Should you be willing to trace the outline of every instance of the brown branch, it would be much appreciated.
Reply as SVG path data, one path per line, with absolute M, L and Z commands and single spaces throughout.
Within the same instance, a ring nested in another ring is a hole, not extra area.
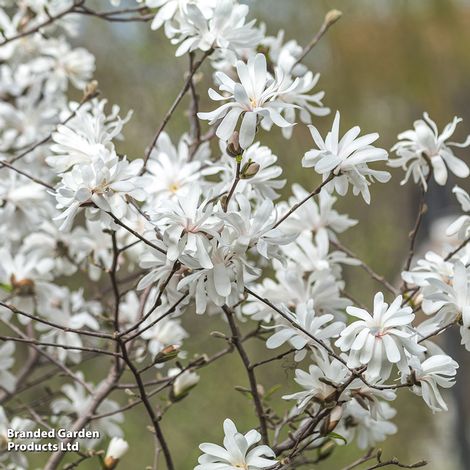
M 30 35 L 40 31 L 43 28 L 53 23 L 68 14 L 76 12 L 77 7 L 83 4 L 86 0 L 75 0 L 70 7 L 54 15 L 49 14 L 47 20 L 30 29 L 26 30 L 9 38 L 5 36 L 4 40 L 0 44 L 0 48 L 6 44 L 16 40 Z
M 274 224 L 273 229 L 276 228 L 299 208 L 311 198 L 319 194 L 323 187 L 331 181 L 335 177 L 335 173 L 330 173 L 330 175 L 316 188 L 303 199 L 295 204 Z
M 241 358 L 247 373 L 250 385 L 251 394 L 253 398 L 255 409 L 260 425 L 260 431 L 264 444 L 269 445 L 269 439 L 266 418 L 258 388 L 258 386 L 253 366 L 242 344 L 240 331 L 236 323 L 232 310 L 225 305 L 221 307 L 227 318 L 232 335 L 232 341 Z
M 338 21 L 342 15 L 341 11 L 336 10 L 332 10 L 327 13 L 321 26 L 319 30 L 308 44 L 304 48 L 300 56 L 295 63 L 293 67 L 303 61 L 303 59 L 307 56 L 320 40 L 332 25 Z
M 353 251 L 344 246 L 338 241 L 330 240 L 330 243 L 338 249 L 346 254 L 351 257 L 357 259 L 360 263 L 360 267 L 366 272 L 375 280 L 380 283 L 395 296 L 399 294 L 399 290 L 392 285 L 382 276 L 378 274 L 366 263 L 359 258 L 357 256 Z

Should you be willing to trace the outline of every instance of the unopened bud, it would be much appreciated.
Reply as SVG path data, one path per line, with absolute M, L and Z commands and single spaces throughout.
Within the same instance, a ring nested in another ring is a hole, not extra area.
M 234 131 L 229 139 L 227 143 L 226 151 L 229 156 L 233 158 L 237 158 L 238 157 L 243 153 L 243 149 L 240 147 L 239 138 L 239 133 L 236 131 Z
M 88 82 L 85 87 L 84 89 L 82 101 L 87 101 L 99 95 L 98 85 L 98 81 L 94 80 Z
M 178 401 L 185 397 L 189 392 L 193 388 L 198 384 L 200 378 L 198 374 L 189 370 L 182 372 L 178 369 L 174 368 L 169 371 L 169 376 L 177 375 L 176 379 L 174 380 L 172 388 L 170 392 L 170 399 L 174 402 Z
M 324 21 L 325 25 L 330 26 L 340 19 L 342 15 L 342 12 L 338 10 L 334 9 L 328 12 L 325 16 L 325 20 Z
M 156 354 L 154 358 L 154 362 L 155 364 L 159 363 L 163 363 L 171 360 L 176 357 L 180 349 L 178 345 L 172 345 L 165 347 L 163 350 Z
M 22 279 L 17 279 L 14 273 L 10 277 L 10 282 L 12 289 L 20 295 L 32 295 L 34 292 L 35 282 L 31 279 L 26 278 Z
M 240 178 L 243 179 L 247 179 L 251 178 L 257 174 L 260 168 L 259 164 L 255 162 L 247 162 L 243 167 L 240 173 Z
M 119 461 L 122 457 L 128 450 L 129 446 L 127 442 L 121 438 L 117 437 L 113 437 L 110 442 L 108 448 L 105 458 L 103 462 L 103 466 L 105 470 L 111 470 L 115 469 Z

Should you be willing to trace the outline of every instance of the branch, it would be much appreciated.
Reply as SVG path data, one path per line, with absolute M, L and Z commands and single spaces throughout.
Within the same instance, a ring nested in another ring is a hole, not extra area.
M 340 19 L 342 15 L 341 11 L 336 10 L 332 10 L 327 13 L 321 26 L 319 30 L 308 44 L 304 48 L 300 56 L 295 63 L 293 67 L 303 61 L 303 60 L 317 44 L 330 27 Z
M 236 323 L 232 310 L 225 305 L 221 307 L 227 318 L 232 334 L 232 341 L 241 358 L 247 373 L 250 385 L 251 393 L 255 405 L 255 409 L 260 425 L 260 430 L 263 441 L 264 444 L 269 445 L 269 441 L 267 425 L 265 414 L 263 407 L 253 366 L 251 364 L 248 356 L 242 344 L 240 331 Z
M 298 202 L 290 209 L 274 224 L 273 229 L 276 228 L 294 212 L 311 198 L 319 194 L 322 189 L 332 180 L 333 180 L 336 175 L 331 172 L 327 179 L 326 179 L 316 188 L 310 193 L 302 200 Z

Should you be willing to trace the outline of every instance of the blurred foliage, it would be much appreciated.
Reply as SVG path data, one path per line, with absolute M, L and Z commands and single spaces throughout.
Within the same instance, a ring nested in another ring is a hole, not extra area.
M 456 139 L 463 139 L 470 120 L 470 47 L 470 1 L 434 0 L 257 0 L 251 2 L 252 16 L 266 22 L 270 35 L 284 28 L 287 39 L 294 38 L 304 45 L 318 29 L 326 12 L 332 8 L 341 9 L 344 15 L 304 62 L 314 70 L 321 72 L 320 88 L 326 91 L 325 103 L 333 110 L 341 109 L 343 131 L 358 123 L 365 132 L 378 131 L 381 135 L 381 146 L 388 148 L 394 143 L 397 133 L 408 128 L 426 109 L 441 128 L 456 114 L 464 118 Z M 126 138 L 119 149 L 133 158 L 141 156 L 182 83 L 187 64 L 186 57 L 175 59 L 174 48 L 160 31 L 154 32 L 145 24 L 110 24 L 87 18 L 76 43 L 89 48 L 97 57 L 97 77 L 103 96 L 120 105 L 123 112 L 133 108 L 134 116 L 125 129 Z M 222 423 L 225 416 L 234 418 L 241 431 L 256 426 L 252 406 L 247 398 L 233 389 L 235 385 L 247 386 L 247 380 L 238 355 L 233 354 L 200 371 L 202 381 L 179 405 L 170 409 L 163 419 L 162 425 L 174 455 L 178 470 L 192 469 L 199 454 L 198 445 L 201 441 L 218 442 L 222 440 Z M 360 224 L 342 237 L 342 242 L 358 254 L 378 272 L 394 280 L 398 276 L 408 247 L 407 238 L 417 206 L 416 194 L 412 185 L 400 186 L 402 171 L 394 170 L 392 182 L 387 185 L 374 184 L 370 208 L 360 198 L 350 196 L 339 201 L 339 209 L 360 220 Z M 416 397 L 404 391 L 397 401 L 399 433 L 383 444 L 384 456 L 397 455 L 403 462 L 428 458 L 432 463 L 426 468 L 451 470 L 455 468 L 445 445 L 443 427 L 449 426 L 450 417 L 440 415 L 438 430 L 430 412 Z M 300 162 L 302 154 L 313 145 L 306 126 L 298 124 L 290 141 L 284 141 L 276 131 L 268 137 L 262 134 L 261 141 L 269 145 L 280 158 L 288 183 L 283 194 L 288 196 L 292 182 L 300 182 L 305 188 L 313 188 L 319 180 L 311 169 L 302 169 Z M 124 430 L 132 446 L 119 467 L 125 469 L 140 469 L 152 464 L 154 443 L 152 434 L 147 430 L 148 419 L 142 407 L 137 407 L 128 413 Z M 214 352 L 224 347 L 224 341 L 209 336 L 211 330 L 228 330 L 218 317 L 189 315 L 185 317 L 184 326 L 194 334 L 186 346 L 186 350 Z M 281 361 L 259 372 L 259 377 L 266 390 L 278 383 L 283 387 L 273 398 L 279 404 L 280 396 L 293 389 L 293 363 Z M 367 305 L 371 304 L 373 293 L 380 287 L 360 271 L 347 272 L 347 290 Z M 314 468 L 338 470 L 361 455 L 361 450 L 338 448 L 330 460 Z M 183 103 L 167 130 L 176 141 L 187 126 Z M 206 92 L 210 79 L 210 68 L 206 66 L 200 79 L 201 110 L 213 109 Z M 269 353 L 259 341 L 249 346 L 255 357 L 268 357 Z M 105 363 L 99 367 L 91 363 L 86 377 L 98 379 Z M 331 128 L 331 116 L 316 119 L 315 123 L 322 131 Z M 442 199 L 441 208 L 448 204 L 451 185 L 437 195 Z M 96 469 L 96 462 L 89 461 L 80 468 Z M 106 1 L 98 1 L 97 6 L 108 9 Z

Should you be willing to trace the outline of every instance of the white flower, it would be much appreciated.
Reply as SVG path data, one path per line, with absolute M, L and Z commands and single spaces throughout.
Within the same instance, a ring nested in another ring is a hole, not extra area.
M 95 155 L 108 151 L 112 152 L 114 148 L 113 140 L 120 135 L 123 127 L 133 115 L 130 111 L 124 119 L 119 118 L 119 107 L 114 104 L 110 114 L 105 114 L 104 110 L 107 100 L 94 100 L 80 107 L 76 112 L 75 116 L 66 123 L 58 125 L 56 132 L 51 133 L 54 143 L 50 148 L 55 155 L 47 157 L 46 161 L 56 172 L 61 173 L 78 163 L 91 163 Z
M 106 470 L 110 470 L 114 469 L 118 462 L 125 454 L 129 448 L 129 444 L 123 439 L 119 437 L 113 437 L 110 441 L 108 447 L 104 460 L 104 467 Z
M 318 205 L 314 198 L 309 198 L 307 202 L 302 205 L 288 218 L 282 224 L 282 230 L 288 233 L 298 233 L 301 231 L 309 231 L 317 232 L 326 230 L 328 235 L 331 239 L 336 240 L 335 233 L 341 233 L 353 226 L 357 224 L 357 220 L 350 219 L 348 215 L 339 213 L 332 207 L 338 199 L 323 189 L 319 195 Z M 293 196 L 289 200 L 289 204 L 283 203 L 279 205 L 283 210 L 279 209 L 279 213 L 285 213 L 288 209 L 298 202 L 305 199 L 308 193 L 305 189 L 298 184 L 293 184 L 292 189 Z
M 280 127 L 289 127 L 293 125 L 282 117 L 280 111 L 289 106 L 278 101 L 279 91 L 279 84 L 282 80 L 282 77 L 271 78 L 267 70 L 266 57 L 262 54 L 258 54 L 249 59 L 247 65 L 242 61 L 238 61 L 236 66 L 240 84 L 234 81 L 222 72 L 216 72 L 216 76 L 221 84 L 219 89 L 226 94 L 220 94 L 213 89 L 209 89 L 209 95 L 213 100 L 220 101 L 231 100 L 214 111 L 207 113 L 199 113 L 198 116 L 202 119 L 209 120 L 211 125 L 222 118 L 216 132 L 217 136 L 223 140 L 227 141 L 234 131 L 240 116 L 244 113 L 241 125 L 239 138 L 241 147 L 246 150 L 253 142 L 255 137 L 258 120 L 271 122 Z M 296 86 L 297 82 L 293 82 L 292 87 Z M 291 91 L 287 88 L 283 93 Z
M 14 452 L 6 452 L 7 446 L 11 439 L 8 436 L 8 430 L 12 430 L 20 432 L 31 431 L 37 428 L 37 424 L 31 420 L 18 417 L 13 417 L 10 421 L 5 414 L 4 408 L 0 406 L 0 467 L 10 470 L 26 470 L 28 467 L 28 461 L 24 453 L 16 451 Z M 27 444 L 32 441 L 29 439 L 22 439 L 21 444 Z M 5 460 L 7 463 L 5 466 Z
M 232 49 L 251 48 L 256 46 L 262 38 L 260 31 L 254 28 L 255 20 L 245 23 L 249 9 L 247 5 L 241 5 L 233 0 L 218 0 L 209 20 L 205 17 L 204 12 L 200 10 L 196 4 L 188 3 L 181 22 L 175 29 L 172 44 L 181 43 L 175 54 L 177 57 L 194 50 L 199 49 L 203 51 L 208 51 L 212 48 Z
M 210 151 L 208 143 L 202 144 L 194 155 L 190 159 L 189 138 L 186 134 L 182 136 L 177 147 L 174 147 L 167 133 L 163 132 L 158 139 L 155 149 L 153 150 L 147 163 L 147 169 L 152 178 L 149 182 L 147 189 L 149 194 L 154 195 L 157 201 L 172 198 L 176 195 L 186 196 L 193 185 L 201 185 L 201 176 L 214 173 L 218 170 L 203 169 L 203 165 L 207 162 L 210 155 Z
M 359 261 L 349 257 L 343 251 L 334 251 L 330 252 L 328 234 L 325 230 L 319 231 L 314 235 L 310 232 L 304 231 L 297 237 L 296 241 L 282 248 L 286 257 L 295 265 L 300 267 L 303 272 L 314 272 L 318 276 L 321 271 L 330 272 L 340 278 L 341 268 L 339 264 L 358 265 Z
M 266 342 L 267 348 L 274 349 L 288 342 L 298 351 L 304 350 L 302 354 L 296 354 L 296 360 L 303 360 L 307 351 L 303 349 L 308 345 L 311 347 L 317 347 L 317 343 L 312 340 L 311 335 L 319 340 L 325 341 L 338 336 L 341 331 L 346 326 L 341 322 L 332 322 L 334 316 L 330 314 L 317 315 L 313 307 L 313 301 L 310 301 L 306 304 L 299 304 L 294 315 L 288 308 L 281 307 L 285 314 L 291 319 L 292 323 L 281 323 L 274 326 L 277 330 Z M 309 336 L 295 326 L 299 326 L 304 330 L 308 332 L 311 336 Z
M 51 39 L 44 48 L 42 52 L 47 58 L 45 64 L 47 68 L 44 72 L 47 78 L 47 91 L 53 93 L 58 89 L 64 91 L 67 89 L 67 84 L 69 80 L 77 89 L 83 89 L 90 80 L 95 69 L 95 57 L 83 48 L 78 48 L 72 49 L 68 43 L 62 40 Z
M 58 422 L 63 428 L 69 428 L 72 422 L 70 417 L 82 416 L 88 409 L 93 399 L 82 384 L 76 382 L 73 384 L 64 384 L 61 389 L 63 396 L 52 401 L 51 407 L 54 417 L 53 422 Z M 106 434 L 111 437 L 122 437 L 122 432 L 120 425 L 124 420 L 122 413 L 118 412 L 120 405 L 116 402 L 109 399 L 104 399 L 94 412 L 97 414 L 109 414 L 109 415 L 92 421 L 89 426 L 91 430 L 97 430 L 100 434 L 100 438 L 104 438 Z M 92 439 L 85 439 L 80 441 L 85 447 L 90 448 L 97 444 L 100 440 Z M 76 375 L 83 381 L 83 374 L 79 371 Z
M 414 318 L 411 307 L 401 307 L 402 297 L 398 296 L 390 305 L 384 302 L 383 294 L 379 291 L 374 298 L 374 306 L 373 315 L 369 314 L 366 310 L 351 306 L 347 308 L 347 313 L 360 319 L 354 322 L 341 332 L 340 337 L 335 344 L 343 351 L 350 351 L 347 362 L 348 367 L 356 368 L 362 365 L 367 365 L 367 375 L 373 378 L 379 377 L 385 379 L 389 377 L 393 364 L 397 364 L 402 370 L 406 365 L 406 351 L 413 356 L 426 349 L 416 343 L 416 336 L 410 326 Z
M 12 240 L 20 240 L 32 231 L 46 218 L 50 218 L 54 210 L 50 197 L 44 187 L 24 177 L 13 171 L 6 169 L 9 173 L 1 172 L 0 183 L 0 234 Z
M 229 245 L 222 245 L 217 246 L 216 241 L 212 239 L 211 244 L 210 259 L 212 266 L 211 268 L 201 268 L 198 260 L 189 258 L 184 258 L 184 264 L 192 270 L 193 272 L 181 280 L 177 287 L 180 290 L 188 288 L 191 296 L 194 296 L 196 304 L 196 313 L 204 313 L 207 308 L 208 301 L 212 302 L 216 305 L 220 307 L 225 304 L 232 305 L 238 301 L 239 297 L 243 291 L 245 284 L 244 280 L 247 274 L 259 274 L 258 270 L 248 264 L 243 255 L 234 252 Z
M 390 173 L 383 171 L 372 170 L 368 167 L 368 163 L 387 160 L 388 154 L 385 150 L 370 145 L 380 137 L 377 133 L 368 134 L 358 138 L 361 129 L 357 126 L 351 128 L 340 140 L 339 135 L 340 114 L 338 110 L 335 117 L 332 128 L 324 141 L 315 126 L 309 126 L 312 137 L 318 148 L 308 151 L 302 159 L 302 166 L 307 167 L 312 167 L 326 179 L 331 172 L 336 176 L 326 187 L 333 188 L 342 196 L 346 194 L 349 184 L 352 183 L 354 195 L 361 193 L 366 202 L 370 204 L 370 195 L 368 187 L 370 183 L 368 179 L 373 180 L 374 178 L 383 183 L 390 179 Z
M 181 194 L 174 200 L 167 201 L 163 207 L 157 210 L 151 216 L 163 233 L 164 244 L 168 247 L 167 256 L 169 260 L 174 261 L 183 253 L 188 254 L 196 258 L 203 268 L 211 268 L 213 265 L 209 255 L 210 245 L 208 237 L 217 237 L 217 231 L 221 224 L 212 214 L 213 205 L 207 201 L 201 201 L 201 188 L 197 185 L 193 185 L 186 194 Z
M 99 219 L 112 225 L 112 222 L 106 212 L 110 212 L 118 219 L 124 218 L 130 209 L 125 196 L 133 197 L 138 200 L 144 200 L 146 192 L 142 189 L 144 177 L 139 177 L 139 173 L 142 166 L 142 160 L 135 160 L 130 162 L 125 158 L 121 159 L 114 152 L 110 153 L 106 150 L 102 149 L 94 158 L 92 162 L 75 166 L 63 176 L 56 192 L 57 208 L 64 211 L 54 220 L 63 220 L 59 230 L 70 230 L 77 214 L 81 208 L 93 204 L 97 209 L 90 207 L 87 216 L 93 219 Z
M 457 234 L 459 239 L 463 240 L 469 236 L 470 232 L 470 215 L 462 215 L 449 226 L 446 231 L 446 235 L 452 236 Z M 453 192 L 455 195 L 461 206 L 463 212 L 470 212 L 470 197 L 468 193 L 463 189 L 457 186 L 453 187 Z
M 447 124 L 440 135 L 435 122 L 424 112 L 424 118 L 414 122 L 414 130 L 408 130 L 398 135 L 399 140 L 391 150 L 397 153 L 398 158 L 389 161 L 389 165 L 393 167 L 402 167 L 407 170 L 402 184 L 406 183 L 412 174 L 415 183 L 421 182 L 426 189 L 427 185 L 426 180 L 430 170 L 429 164 L 431 164 L 435 181 L 440 185 L 445 185 L 448 175 L 447 166 L 452 173 L 461 178 L 466 178 L 469 174 L 469 167 L 454 155 L 451 147 L 467 147 L 470 143 L 470 135 L 464 143 L 447 142 L 454 132 L 457 125 L 463 119 L 455 117 L 451 123 Z
M 143 323 L 141 328 L 142 330 L 148 325 L 157 320 L 159 321 L 152 326 L 141 333 L 141 337 L 148 342 L 148 349 L 151 354 L 155 356 L 164 349 L 169 346 L 180 346 L 185 338 L 189 336 L 181 325 L 180 320 L 167 317 L 159 319 L 159 315 L 163 314 L 169 308 L 168 304 L 158 309 L 155 315 L 151 315 L 147 321 Z
M 51 294 L 41 304 L 38 309 L 42 316 L 60 325 L 65 329 L 53 328 L 45 324 L 37 323 L 35 328 L 42 333 L 40 339 L 45 342 L 70 346 L 79 348 L 83 346 L 82 336 L 76 333 L 70 331 L 66 331 L 67 328 L 76 329 L 83 329 L 87 328 L 94 331 L 99 330 L 100 326 L 95 317 L 101 313 L 101 305 L 97 302 L 87 302 L 83 297 L 83 291 L 70 292 L 68 288 L 64 287 L 62 288 L 54 286 L 55 288 L 51 290 Z M 71 350 L 53 347 L 48 347 L 47 349 L 50 355 L 58 358 L 62 362 L 66 362 L 67 358 L 76 363 L 80 362 L 81 356 L 81 351 L 71 349 Z
M 190 3 L 197 6 L 207 19 L 213 15 L 213 10 L 216 0 L 144 0 L 147 7 L 154 8 L 159 8 L 159 9 L 151 24 L 151 29 L 155 30 L 161 27 L 165 23 L 170 21 L 175 17 L 184 17 L 187 13 L 187 8 Z
M 402 272 L 402 277 L 404 281 L 410 284 L 422 287 L 429 285 L 428 279 L 433 278 L 439 279 L 445 282 L 452 278 L 454 270 L 454 263 L 451 261 L 445 261 L 443 257 L 432 251 L 428 251 L 425 255 L 423 259 L 419 259 L 415 267 L 410 271 Z M 426 308 L 424 307 L 425 313 L 428 313 Z
M 276 464 L 275 454 L 267 445 L 255 446 L 261 439 L 261 435 L 255 430 L 251 430 L 244 435 L 238 432 L 236 426 L 229 418 L 224 421 L 224 447 L 210 443 L 204 443 L 199 446 L 200 450 L 205 453 L 197 459 L 199 464 L 193 470 L 231 470 L 235 469 L 258 470 L 266 469 Z
M 227 213 L 220 214 L 219 216 L 226 224 L 222 236 L 223 238 L 227 230 L 233 229 L 235 233 L 231 236 L 235 241 L 232 245 L 233 250 L 237 252 L 244 253 L 252 246 L 256 246 L 257 252 L 267 259 L 271 259 L 274 257 L 279 257 L 279 247 L 290 243 L 294 237 L 283 233 L 280 229 L 273 229 L 275 218 L 275 210 L 274 205 L 270 199 L 265 199 L 257 208 L 252 208 L 247 198 L 242 194 L 238 194 L 234 199 L 234 204 L 231 204 L 230 209 Z
M 460 260 L 456 260 L 454 266 L 454 274 L 451 282 L 445 282 L 439 279 L 431 278 L 428 279 L 428 286 L 423 288 L 423 296 L 427 302 L 426 311 L 431 313 L 439 311 L 439 315 L 444 317 L 449 321 L 460 316 L 462 321 L 460 329 L 462 340 L 461 344 L 465 345 L 465 348 L 470 351 L 470 267 L 466 267 Z
M 379 402 L 381 409 L 376 418 L 373 418 L 370 412 L 354 400 L 350 400 L 345 406 L 342 419 L 339 426 L 335 431 L 346 438 L 349 441 L 355 438 L 360 449 L 366 449 L 375 446 L 377 442 L 385 440 L 388 436 L 397 432 L 397 426 L 389 421 L 387 421 L 396 415 L 396 411 L 387 402 Z
M 457 362 L 447 355 L 441 354 L 429 357 L 422 363 L 416 358 L 412 358 L 409 364 L 410 370 L 410 375 L 402 375 L 402 382 L 405 383 L 410 379 L 413 384 L 412 391 L 418 395 L 422 396 L 427 405 L 434 411 L 447 411 L 447 406 L 438 387 L 449 388 L 455 384 L 456 369 L 459 367 Z
M 242 193 L 248 197 L 257 201 L 268 198 L 272 200 L 279 198 L 278 190 L 285 186 L 285 180 L 276 179 L 282 174 L 282 168 L 276 164 L 278 157 L 266 146 L 261 146 L 258 141 L 244 150 L 241 166 L 252 164 L 259 165 L 258 170 L 255 175 L 240 180 L 235 189 L 235 194 Z M 233 183 L 235 176 L 235 169 L 232 158 L 224 153 L 224 168 L 223 179 L 220 184 L 216 188 L 216 193 L 220 193 L 226 190 Z M 222 141 L 219 141 L 224 152 L 225 151 L 226 143 Z
M 316 354 L 317 364 L 310 365 L 308 373 L 296 368 L 294 381 L 305 390 L 289 395 L 281 397 L 286 400 L 297 399 L 299 409 L 303 408 L 312 400 L 318 403 L 332 402 L 337 396 L 337 388 L 347 379 L 349 372 L 341 362 L 334 358 L 330 361 L 327 354 L 322 351 L 321 354 Z

